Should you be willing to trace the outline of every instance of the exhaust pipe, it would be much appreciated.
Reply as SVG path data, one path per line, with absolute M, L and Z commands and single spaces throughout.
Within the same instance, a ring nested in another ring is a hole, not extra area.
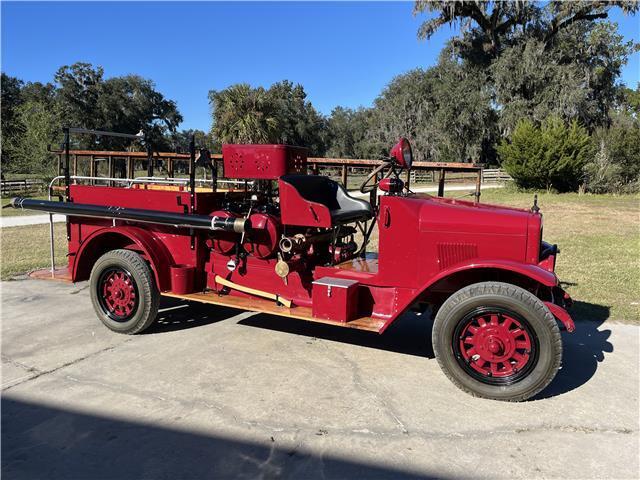
M 105 206 L 41 200 L 19 197 L 11 198 L 10 205 L 14 208 L 20 208 L 80 217 L 113 219 L 172 226 L 179 228 L 191 228 L 216 231 L 229 231 L 240 233 L 250 230 L 251 226 L 249 218 L 225 218 L 213 216 L 190 214 L 185 214 L 111 206 Z

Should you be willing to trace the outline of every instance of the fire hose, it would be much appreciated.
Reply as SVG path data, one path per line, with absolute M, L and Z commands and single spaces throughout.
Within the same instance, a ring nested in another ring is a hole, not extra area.
M 251 228 L 250 221 L 246 218 L 221 217 L 195 214 L 186 214 L 111 206 L 106 206 L 65 202 L 58 202 L 17 197 L 10 200 L 10 205 L 14 208 L 20 208 L 62 214 L 70 216 L 114 219 L 173 226 L 180 228 L 189 228 L 219 231 L 232 231 L 238 233 L 243 233 Z

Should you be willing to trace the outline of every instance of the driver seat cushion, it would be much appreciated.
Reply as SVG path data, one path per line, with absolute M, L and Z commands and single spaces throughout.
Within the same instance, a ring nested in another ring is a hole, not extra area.
M 313 175 L 286 175 L 279 178 L 283 182 L 293 187 L 304 200 L 325 206 L 328 210 L 330 215 L 332 225 L 343 224 L 358 221 L 363 221 L 371 219 L 373 215 L 371 205 L 367 202 L 350 196 L 344 188 L 338 183 L 326 177 Z M 281 205 L 281 209 L 286 208 L 286 205 Z

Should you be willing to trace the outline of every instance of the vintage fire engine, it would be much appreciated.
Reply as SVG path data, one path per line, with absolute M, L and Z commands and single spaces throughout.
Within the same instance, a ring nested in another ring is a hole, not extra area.
M 188 184 L 178 185 L 151 180 L 107 186 L 86 185 L 69 175 L 67 136 L 66 195 L 61 202 L 14 198 L 11 206 L 67 214 L 68 268 L 72 282 L 89 280 L 91 298 L 98 317 L 111 331 L 127 334 L 141 333 L 155 321 L 161 296 L 171 297 L 381 333 L 408 310 L 432 313 L 434 320 L 432 339 L 435 354 L 444 373 L 461 389 L 476 396 L 513 401 L 528 399 L 548 386 L 561 365 L 562 347 L 559 325 L 572 332 L 575 326 L 566 310 L 571 302 L 554 273 L 557 247 L 542 241 L 542 217 L 536 208 L 525 210 L 411 193 L 399 177 L 400 170 L 412 168 L 412 151 L 409 142 L 402 138 L 385 161 L 363 181 L 360 191 L 368 193 L 370 202 L 350 195 L 342 185 L 326 177 L 306 174 L 306 149 L 284 145 L 222 145 L 224 177 L 239 180 L 241 188 L 217 188 L 215 177 L 208 188 L 197 187 L 194 178 L 195 149 L 191 149 L 191 174 Z M 369 239 L 376 226 L 379 232 L 377 254 L 367 253 Z

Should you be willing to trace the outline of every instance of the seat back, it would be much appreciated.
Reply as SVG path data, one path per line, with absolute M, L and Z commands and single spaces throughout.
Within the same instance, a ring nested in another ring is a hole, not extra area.
M 315 175 L 284 175 L 281 179 L 293 186 L 303 198 L 309 201 L 321 204 L 325 206 L 330 210 L 335 210 L 340 208 L 337 198 L 339 184 L 336 182 L 326 177 Z
M 286 175 L 279 178 L 281 213 L 283 224 L 307 226 L 330 227 L 337 224 L 369 219 L 372 215 L 371 205 L 367 202 L 351 197 L 341 185 L 327 177 L 311 175 Z

